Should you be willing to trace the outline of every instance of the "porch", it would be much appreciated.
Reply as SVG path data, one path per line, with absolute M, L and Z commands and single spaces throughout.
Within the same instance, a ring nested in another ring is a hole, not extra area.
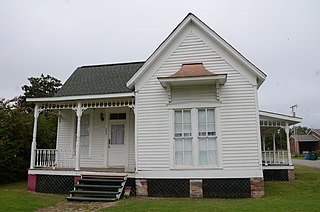
M 290 138 L 289 132 L 290 130 L 290 126 L 300 123 L 302 119 L 298 117 L 288 116 L 281 114 L 263 111 L 259 111 L 260 124 L 261 142 L 261 153 L 262 165 L 264 170 L 269 169 L 288 169 L 288 166 L 293 168 L 291 157 L 290 144 L 289 138 Z
M 115 173 L 134 172 L 135 168 L 135 155 L 134 151 L 135 147 L 134 136 L 135 125 L 134 104 L 134 96 L 130 93 L 117 98 L 110 96 L 110 98 L 98 99 L 84 99 L 80 101 L 62 101 L 62 99 L 57 97 L 53 99 L 33 99 L 35 102 L 33 139 L 31 149 L 30 174 L 33 170 L 50 171 L 77 171 L 71 173 L 75 174 L 82 173 L 82 171 Z M 56 113 L 58 117 L 57 140 L 55 149 L 37 149 L 37 122 L 39 113 L 45 110 L 49 110 Z

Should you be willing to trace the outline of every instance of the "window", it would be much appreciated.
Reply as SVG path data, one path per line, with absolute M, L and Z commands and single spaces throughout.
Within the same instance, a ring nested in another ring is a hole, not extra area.
M 175 111 L 174 124 L 175 131 L 174 135 L 175 139 L 175 164 L 178 165 L 192 165 L 192 144 L 191 115 L 191 110 L 182 110 L 178 111 Z
M 191 166 L 196 167 L 201 166 L 217 166 L 217 145 L 215 115 L 215 109 L 210 108 L 199 109 L 174 110 L 174 162 L 175 166 Z
M 90 116 L 89 114 L 85 114 L 81 116 L 80 137 L 80 156 L 83 157 L 88 157 L 89 155 L 89 151 L 90 127 Z M 74 149 L 74 150 L 76 149 L 77 131 L 77 119 L 76 117 L 75 130 Z
M 198 112 L 198 131 L 199 161 L 199 165 L 217 165 L 217 161 L 216 156 L 217 155 L 216 148 L 216 140 L 215 119 L 215 114 L 214 109 L 199 109 Z
M 119 145 L 124 144 L 124 131 L 125 127 L 124 124 L 118 124 L 116 125 L 111 125 L 111 139 L 110 144 Z

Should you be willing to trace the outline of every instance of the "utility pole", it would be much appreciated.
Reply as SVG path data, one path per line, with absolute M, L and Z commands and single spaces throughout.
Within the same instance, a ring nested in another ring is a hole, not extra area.
M 297 116 L 295 114 L 295 109 L 299 106 L 296 104 L 290 107 L 291 108 L 293 117 Z
M 299 154 L 298 148 L 298 144 L 296 134 L 296 128 L 294 124 L 293 127 L 293 134 L 294 140 L 295 150 L 295 154 Z M 293 117 L 296 117 L 295 110 L 298 106 L 297 104 L 294 105 L 289 108 L 291 108 Z

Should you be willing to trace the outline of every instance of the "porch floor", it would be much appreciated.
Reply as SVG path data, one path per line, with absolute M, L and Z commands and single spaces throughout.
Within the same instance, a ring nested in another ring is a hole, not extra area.
M 80 172 L 102 172 L 119 173 L 125 173 L 125 169 L 123 168 L 90 168 L 84 167 L 79 169 Z M 39 168 L 35 168 L 31 170 L 39 170 L 62 171 L 75 171 L 75 169 L 73 168 L 58 168 L 46 167 L 43 167 Z

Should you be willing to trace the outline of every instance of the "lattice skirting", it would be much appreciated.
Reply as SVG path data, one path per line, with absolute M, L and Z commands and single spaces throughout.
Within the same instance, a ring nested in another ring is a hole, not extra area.
M 36 180 L 36 187 L 35 191 L 37 192 L 46 193 L 65 194 L 66 194 L 73 189 L 74 185 L 74 178 L 73 176 L 53 175 L 37 175 Z
M 149 179 L 147 180 L 148 188 L 148 196 L 153 197 L 189 197 L 190 195 L 190 184 L 188 179 Z
M 250 179 L 238 179 L 234 178 L 232 179 L 204 179 L 202 184 L 203 190 L 203 197 L 208 198 L 247 198 L 251 197 L 251 190 Z
M 139 179 L 137 185 L 138 193 L 151 197 L 193 197 L 216 198 L 248 198 L 252 196 L 252 184 L 249 178 L 240 179 L 238 178 L 233 178 L 231 179 Z M 263 190 L 263 185 L 261 189 Z
M 265 182 L 266 181 L 289 181 L 288 170 L 285 170 L 281 169 L 277 170 L 271 169 L 273 170 L 263 170 L 263 174 Z

